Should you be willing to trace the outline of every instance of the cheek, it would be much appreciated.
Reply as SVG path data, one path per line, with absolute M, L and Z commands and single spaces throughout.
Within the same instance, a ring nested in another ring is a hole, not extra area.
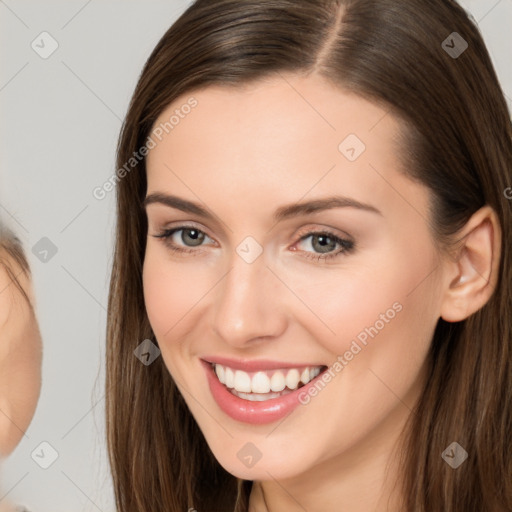
M 7 347 L 9 351 L 0 353 L 0 411 L 5 413 L 0 415 L 0 453 L 9 454 L 23 437 L 23 432 L 28 428 L 35 411 L 41 388 L 41 373 L 42 355 L 41 338 L 35 318 L 32 313 L 25 310 L 21 322 L 15 322 L 11 318 L 9 323 L 14 325 L 3 326 L 0 338 L 5 348 Z
M 339 355 L 351 350 L 355 353 L 358 344 L 362 349 L 369 346 L 373 339 L 386 340 L 387 349 L 395 347 L 401 351 L 404 345 L 425 334 L 425 339 L 429 339 L 438 317 L 436 308 L 438 304 L 436 273 L 431 271 L 437 267 L 432 249 L 425 240 L 421 256 L 399 247 L 380 252 L 378 260 L 361 261 L 354 265 L 347 263 L 346 268 L 322 270 L 315 275 L 310 273 L 289 272 L 284 281 L 297 284 L 293 291 L 309 308 L 311 313 L 295 316 L 302 324 L 330 353 Z
M 156 337 L 161 345 L 162 352 L 173 348 L 173 340 L 179 339 L 188 329 L 193 318 L 193 309 L 198 306 L 201 300 L 212 286 L 209 282 L 211 278 L 207 270 L 200 265 L 195 265 L 191 262 L 172 262 L 161 248 L 148 245 L 143 268 L 143 289 L 146 309 L 151 326 Z

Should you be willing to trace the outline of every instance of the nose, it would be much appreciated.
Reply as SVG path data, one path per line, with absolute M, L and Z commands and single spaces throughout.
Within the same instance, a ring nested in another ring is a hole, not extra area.
M 284 303 L 281 299 L 282 285 L 272 272 L 268 269 L 263 254 L 250 264 L 234 253 L 230 270 L 222 281 L 217 287 L 212 325 L 213 330 L 225 343 L 238 348 L 243 348 L 279 336 L 285 331 L 287 324 L 287 314 Z

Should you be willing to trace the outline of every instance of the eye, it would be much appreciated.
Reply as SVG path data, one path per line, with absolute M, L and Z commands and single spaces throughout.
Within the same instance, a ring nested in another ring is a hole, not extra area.
M 304 256 L 308 258 L 319 260 L 325 260 L 337 257 L 343 254 L 347 254 L 353 251 L 355 247 L 354 241 L 342 238 L 328 231 L 323 231 L 321 232 L 311 232 L 301 237 L 299 241 L 299 245 L 302 244 L 302 248 L 300 250 L 305 252 Z M 308 248 L 313 250 L 314 252 L 307 251 Z
M 202 246 L 205 240 L 214 241 L 202 231 L 192 226 L 181 226 L 176 228 L 165 230 L 157 235 L 152 235 L 156 238 L 162 239 L 171 250 L 184 253 L 197 252 L 194 248 Z
M 301 237 L 297 244 L 304 257 L 318 261 L 323 260 L 329 260 L 352 252 L 355 248 L 355 243 L 351 240 L 342 238 L 335 234 L 328 231 L 322 231 L 320 232 L 309 232 Z M 184 254 L 198 254 L 202 252 L 201 248 L 206 240 L 215 243 L 205 232 L 193 226 L 178 226 L 178 227 L 165 230 L 158 234 L 153 236 L 164 241 L 167 247 L 174 252 Z M 297 250 L 297 247 L 293 247 L 292 250 Z

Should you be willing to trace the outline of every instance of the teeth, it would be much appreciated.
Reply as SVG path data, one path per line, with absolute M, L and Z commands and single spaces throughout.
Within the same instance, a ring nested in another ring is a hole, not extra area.
M 230 388 L 234 394 L 243 398 L 247 396 L 251 396 L 250 400 L 254 401 L 265 400 L 286 394 L 289 391 L 306 384 L 319 375 L 321 371 L 321 367 L 307 367 L 300 370 L 296 368 L 273 371 L 260 371 L 250 374 L 244 371 L 238 370 L 234 370 L 228 367 L 218 364 L 214 364 L 214 370 L 220 382 Z
M 225 370 L 223 366 L 221 365 L 215 365 L 215 371 L 217 376 L 219 380 L 222 384 L 225 384 L 226 380 L 225 379 Z
M 269 377 L 264 372 L 260 371 L 255 374 L 252 379 L 251 384 L 251 391 L 254 393 L 266 393 L 270 392 L 271 386 Z
M 230 368 L 226 367 L 225 370 L 225 385 L 229 388 L 233 388 L 234 386 L 234 374 L 232 370 Z M 215 365 L 218 366 L 220 365 Z
M 293 390 L 297 388 L 300 378 L 300 377 L 299 373 L 297 369 L 291 369 L 293 370 L 289 370 L 286 376 L 286 384 L 288 388 Z
M 248 373 L 244 372 L 245 371 L 236 370 L 234 377 L 234 387 L 236 391 L 251 393 L 251 379 Z
M 231 393 L 243 399 L 250 401 L 264 401 L 282 396 L 291 392 L 291 390 L 286 390 L 281 393 L 276 392 L 274 393 L 261 394 L 253 393 L 247 393 L 239 392 L 235 390 L 232 390 Z
M 311 380 L 313 379 L 320 374 L 321 369 L 318 367 L 314 367 L 310 372 L 309 380 Z
M 273 375 L 270 380 L 270 386 L 272 391 L 275 392 L 279 392 L 285 389 L 286 385 L 285 377 L 281 371 L 276 371 Z

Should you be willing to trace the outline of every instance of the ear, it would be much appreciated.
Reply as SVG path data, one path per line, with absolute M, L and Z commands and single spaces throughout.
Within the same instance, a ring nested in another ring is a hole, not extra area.
M 499 220 L 494 210 L 490 206 L 485 206 L 476 212 L 460 231 L 457 237 L 459 241 L 454 258 L 446 262 L 446 290 L 442 301 L 440 315 L 445 321 L 452 322 L 462 321 L 483 307 L 488 301 L 495 289 L 498 277 L 501 249 L 501 230 Z

